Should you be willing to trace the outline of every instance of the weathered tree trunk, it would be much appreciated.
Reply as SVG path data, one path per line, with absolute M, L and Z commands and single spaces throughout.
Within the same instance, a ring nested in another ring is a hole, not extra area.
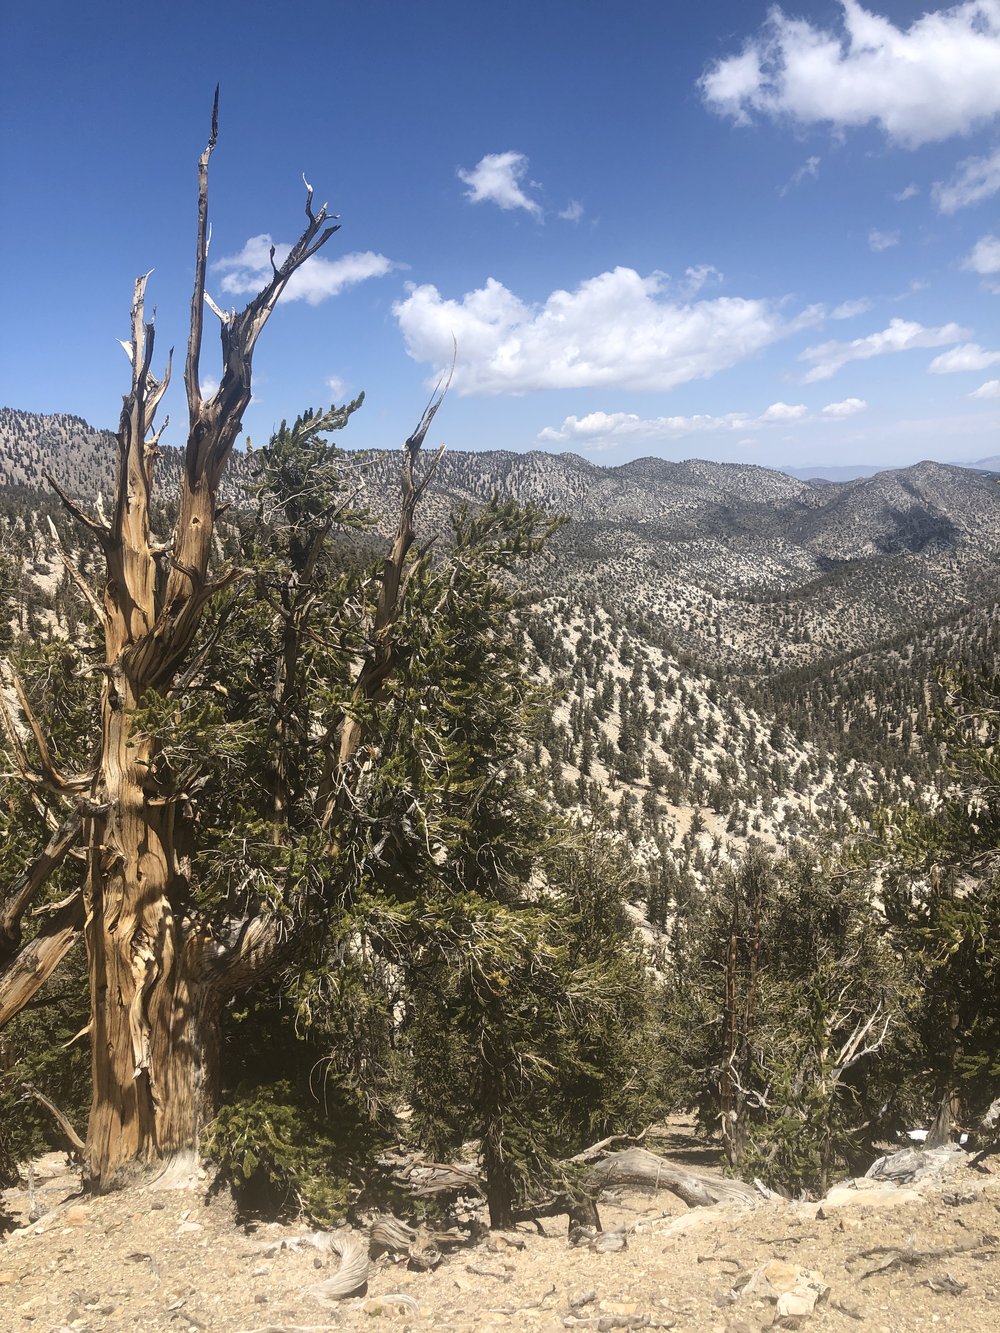
M 136 281 L 128 353 L 132 368 L 131 392 L 124 399 L 117 439 L 118 463 L 113 515 L 109 523 L 92 518 L 60 491 L 64 503 L 103 548 L 107 573 L 103 604 L 80 582 L 103 625 L 105 645 L 99 754 L 86 794 L 88 865 L 83 898 L 90 984 L 93 1097 L 84 1158 L 91 1185 L 104 1190 L 129 1177 L 134 1166 L 196 1147 L 217 1088 L 219 1013 L 228 989 L 247 981 L 268 950 L 257 936 L 217 945 L 207 924 L 192 913 L 185 862 L 178 852 L 177 812 L 186 799 L 165 770 L 156 737 L 141 730 L 136 711 L 154 703 L 164 704 L 180 681 L 208 600 L 240 577 L 238 570 L 210 578 L 209 569 L 219 484 L 250 398 L 252 358 L 256 340 L 290 278 L 338 229 L 327 225 L 326 206 L 313 214 L 311 187 L 307 187 L 307 226 L 283 262 L 272 266 L 272 279 L 241 313 L 222 311 L 205 295 L 208 239 L 208 166 L 217 136 L 217 94 L 211 136 L 199 162 L 198 234 L 185 379 L 189 421 L 176 527 L 169 545 L 154 544 L 150 528 L 151 494 L 160 433 L 151 423 L 169 381 L 170 365 L 160 381 L 150 372 L 155 330 L 143 317 L 147 275 Z M 221 320 L 223 368 L 219 387 L 208 401 L 202 400 L 199 370 L 205 302 Z M 44 769 L 48 749 L 34 727 Z M 42 774 L 59 791 L 59 774 Z
M 177 915 L 186 887 L 175 847 L 175 802 L 149 793 L 149 767 L 155 757 L 153 742 L 132 732 L 136 700 L 123 688 L 113 702 L 105 700 L 106 742 L 103 755 L 103 792 L 110 810 L 92 821 L 85 929 L 91 981 L 92 1102 L 84 1165 L 94 1187 L 106 1189 L 128 1174 L 132 1163 L 153 1161 L 198 1146 L 200 1133 L 211 1113 L 218 1082 L 218 1038 L 221 998 L 211 972 L 211 938 L 194 923 Z
M 495 1135 L 489 1132 L 483 1143 L 483 1169 L 484 1189 L 487 1200 L 491 1228 L 503 1230 L 512 1228 L 515 1222 L 514 1193 L 510 1167 L 505 1158 Z

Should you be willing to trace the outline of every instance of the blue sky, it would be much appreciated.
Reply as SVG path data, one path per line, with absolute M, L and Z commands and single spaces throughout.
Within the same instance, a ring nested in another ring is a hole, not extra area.
M 368 398 L 343 443 L 394 448 L 416 421 L 436 373 L 459 342 L 455 384 L 434 431 L 453 448 L 567 449 L 606 465 L 649 454 L 792 465 L 967 460 L 1000 453 L 1000 0 L 981 0 L 933 9 L 894 0 L 803 0 L 789 4 L 607 0 L 350 0 L 149 5 L 51 2 L 6 9 L 1 58 L 4 295 L 0 402 L 33 411 L 70 411 L 113 428 L 128 367 L 116 340 L 126 334 L 132 279 L 149 268 L 159 347 L 183 349 L 193 260 L 195 165 L 207 133 L 212 89 L 221 82 L 221 136 L 211 169 L 211 293 L 221 304 L 243 305 L 272 241 L 290 244 L 302 222 L 304 172 L 344 226 L 279 306 L 260 342 L 247 433 L 261 442 L 282 418 L 365 389 Z M 179 382 L 169 392 L 167 441 L 179 443 L 185 414 Z M 218 350 L 210 317 L 201 374 L 210 385 Z

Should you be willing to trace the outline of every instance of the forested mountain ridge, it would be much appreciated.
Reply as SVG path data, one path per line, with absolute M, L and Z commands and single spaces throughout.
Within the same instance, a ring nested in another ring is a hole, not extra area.
M 80 417 L 68 413 L 36 414 L 9 407 L 0 407 L 0 486 L 17 487 L 52 493 L 49 476 L 70 496 L 91 502 L 98 496 L 108 499 L 112 491 L 116 450 L 114 434 L 109 430 L 93 427 Z M 165 444 L 160 451 L 159 470 L 162 481 L 175 480 L 180 464 L 180 450 Z M 227 488 L 237 487 L 245 469 L 246 454 L 237 450 L 229 462 Z
M 772 670 L 775 654 L 798 665 L 835 652 L 861 650 L 927 619 L 977 603 L 995 583 L 1000 553 L 1000 489 L 990 474 L 928 462 L 843 483 L 816 484 L 753 465 L 645 458 L 607 469 L 571 454 L 447 451 L 425 502 L 424 525 L 441 528 L 457 503 L 480 504 L 494 494 L 566 515 L 572 520 L 556 542 L 546 575 L 550 592 L 596 599 L 628 617 L 651 615 L 680 652 L 743 671 Z M 0 482 L 52 494 L 46 473 L 71 494 L 89 500 L 109 490 L 113 451 L 112 437 L 69 415 L 43 417 L 9 409 L 0 409 Z M 391 523 L 397 454 L 388 450 L 357 456 L 363 500 L 385 524 Z M 235 451 L 228 465 L 228 497 L 246 498 L 249 455 Z M 177 451 L 164 446 L 158 466 L 164 483 L 177 472 Z
M 435 490 L 443 497 L 483 501 L 494 493 L 567 515 L 578 522 L 647 526 L 660 538 L 681 542 L 700 538 L 735 539 L 751 536 L 784 542 L 810 552 L 820 564 L 899 552 L 950 549 L 959 544 L 993 552 L 1000 546 L 1000 500 L 992 474 L 930 462 L 843 482 L 817 485 L 759 465 L 641 458 L 615 467 L 603 467 L 570 453 L 448 450 L 435 480 Z M 107 486 L 113 462 L 113 435 L 69 414 L 41 415 L 0 407 L 0 483 L 44 490 L 49 473 L 69 492 L 88 499 Z M 372 479 L 378 481 L 392 467 L 395 450 L 370 453 Z M 247 455 L 236 452 L 228 465 L 235 475 L 243 474 Z M 165 444 L 160 453 L 171 462 L 177 451 Z M 766 583 L 766 570 L 758 573 L 758 582 Z
M 943 780 L 937 718 L 942 702 L 940 665 L 962 659 L 987 670 L 997 657 L 999 623 L 1000 492 L 993 477 L 929 462 L 840 484 L 815 484 L 752 465 L 642 459 L 609 469 L 570 454 L 447 451 L 421 507 L 422 531 L 443 533 L 455 508 L 482 505 L 494 494 L 569 517 L 529 576 L 524 640 L 536 673 L 564 700 L 550 713 L 537 754 L 559 805 L 605 809 L 644 854 L 649 914 L 661 919 L 679 884 L 701 884 L 711 861 L 736 853 L 754 835 L 781 846 L 822 829 L 829 835 L 886 799 L 937 789 Z M 7 409 L 0 413 L 0 459 L 5 467 L 4 526 L 27 563 L 20 627 L 52 623 L 66 634 L 84 613 L 47 528 L 54 518 L 85 574 L 93 573 L 93 551 L 80 547 L 44 476 L 47 471 L 78 496 L 106 495 L 115 438 L 69 416 L 40 417 Z M 371 509 L 380 532 L 392 531 L 399 453 L 344 454 L 360 504 Z M 253 458 L 241 452 L 230 460 L 229 495 L 246 505 L 253 487 Z M 180 462 L 167 447 L 159 464 L 165 495 Z

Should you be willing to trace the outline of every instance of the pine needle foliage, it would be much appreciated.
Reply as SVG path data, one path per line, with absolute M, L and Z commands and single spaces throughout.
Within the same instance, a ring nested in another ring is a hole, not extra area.
M 743 1177 L 759 1176 L 775 1189 L 823 1193 L 838 1168 L 861 1169 L 873 1141 L 890 1129 L 899 1104 L 893 1093 L 893 1066 L 907 1037 L 905 979 L 896 944 L 869 893 L 865 877 L 805 849 L 779 861 L 754 844 L 736 869 L 723 871 L 712 890 L 694 905 L 685 930 L 675 938 L 675 969 L 664 991 L 664 1016 L 667 1046 L 678 1099 L 695 1107 L 705 1128 L 720 1128 L 729 1166 Z
M 878 812 L 877 836 L 869 853 L 884 878 L 886 910 L 896 929 L 908 940 L 907 959 L 914 985 L 913 1027 L 917 1036 L 908 1066 L 901 1073 L 920 1101 L 921 1119 L 928 1121 L 948 1102 L 953 1125 L 973 1129 L 996 1095 L 1000 1081 L 1000 722 L 1000 675 L 954 670 L 944 676 L 947 703 L 941 727 L 950 759 L 946 794 L 933 809 L 891 807 Z

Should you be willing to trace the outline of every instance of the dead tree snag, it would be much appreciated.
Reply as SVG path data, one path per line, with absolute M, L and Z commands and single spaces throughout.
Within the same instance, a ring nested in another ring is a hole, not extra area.
M 242 577 L 235 568 L 212 573 L 210 563 L 220 481 L 251 397 L 252 359 L 258 338 L 290 279 L 339 229 L 324 206 L 314 212 L 312 187 L 306 190 L 306 226 L 283 262 L 273 262 L 270 280 L 242 311 L 224 311 L 207 295 L 208 171 L 218 132 L 218 91 L 209 140 L 199 160 L 195 274 L 184 375 L 189 420 L 175 526 L 171 540 L 159 544 L 151 532 L 151 503 L 161 430 L 154 418 L 170 380 L 171 357 L 161 375 L 153 371 L 155 328 L 146 315 L 147 273 L 135 282 L 127 351 L 132 378 L 120 415 L 113 510 L 107 520 L 92 516 L 55 486 L 70 513 L 99 545 L 106 565 L 103 599 L 92 603 L 102 622 L 104 650 L 100 707 L 101 731 L 94 769 L 84 776 L 58 773 L 24 697 L 20 698 L 41 763 L 33 766 L 14 726 L 21 776 L 78 808 L 87 858 L 82 897 L 70 900 L 20 954 L 19 919 L 52 865 L 78 835 L 69 824 L 59 831 L 4 905 L 0 942 L 13 956 L 0 961 L 0 1016 L 22 1007 L 67 950 L 81 921 L 87 948 L 90 986 L 93 1095 L 84 1155 L 86 1172 L 94 1188 L 110 1188 L 138 1165 L 194 1148 L 213 1096 L 219 1005 L 235 981 L 227 970 L 246 972 L 267 951 L 263 931 L 237 930 L 238 954 L 190 910 L 186 866 L 178 851 L 178 796 L 157 773 L 157 741 L 135 726 L 136 713 L 150 699 L 169 697 L 188 661 L 207 602 Z M 206 303 L 221 321 L 222 368 L 218 390 L 202 397 L 200 364 Z

